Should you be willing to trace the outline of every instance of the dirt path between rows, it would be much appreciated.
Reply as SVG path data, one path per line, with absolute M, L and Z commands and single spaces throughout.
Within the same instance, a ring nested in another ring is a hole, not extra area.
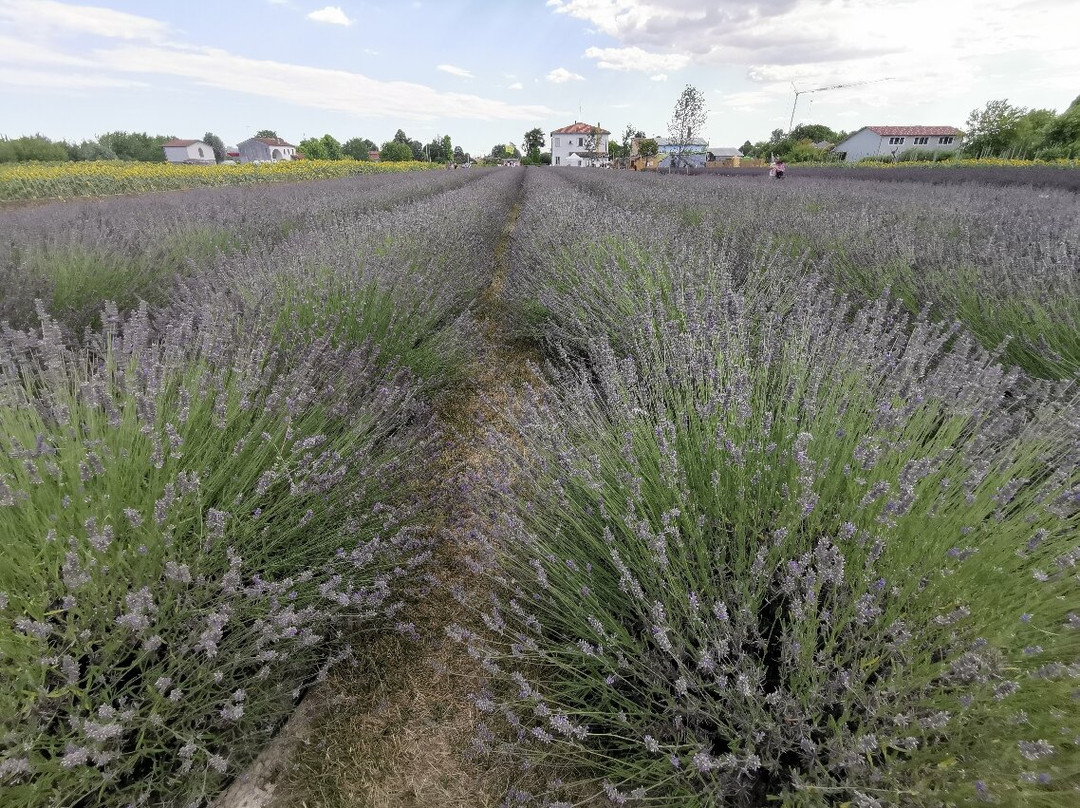
M 469 657 L 462 645 L 445 638 L 445 628 L 454 622 L 467 626 L 477 620 L 475 605 L 485 599 L 483 579 L 469 571 L 467 562 L 476 535 L 484 533 L 488 517 L 473 506 L 467 493 L 471 480 L 494 460 L 482 434 L 483 426 L 496 423 L 515 406 L 515 392 L 530 376 L 530 356 L 511 346 L 503 290 L 509 267 L 509 241 L 521 207 L 522 184 L 495 250 L 492 282 L 478 302 L 476 315 L 484 340 L 475 365 L 472 390 L 444 406 L 441 420 L 454 436 L 452 447 L 431 475 L 438 478 L 441 526 L 436 573 L 443 583 L 410 612 L 417 629 L 416 636 L 382 635 L 367 645 L 360 666 L 335 671 L 327 682 L 312 692 L 277 740 L 214 808 L 418 808 L 427 806 L 484 808 L 501 804 L 512 774 L 471 758 L 469 750 L 477 714 L 468 696 L 479 689 L 482 677 L 478 662 Z

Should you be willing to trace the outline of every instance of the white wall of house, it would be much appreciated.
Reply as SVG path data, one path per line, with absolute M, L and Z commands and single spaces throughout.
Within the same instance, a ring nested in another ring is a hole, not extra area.
M 835 146 L 834 151 L 846 153 L 845 162 L 856 162 L 864 158 L 877 156 L 890 158 L 912 149 L 931 151 L 949 152 L 957 150 L 961 144 L 961 135 L 924 135 L 920 136 L 906 135 L 887 136 L 878 134 L 869 128 L 863 128 Z
M 241 162 L 291 160 L 296 151 L 295 147 L 291 145 L 269 145 L 257 139 L 253 138 L 241 142 L 238 146 Z
M 549 134 L 550 146 L 552 158 L 552 166 L 564 166 L 571 165 L 569 159 L 571 154 L 585 150 L 589 135 L 585 134 L 558 134 L 553 132 Z M 599 134 L 596 139 L 595 151 L 607 152 L 610 134 Z M 580 160 L 573 165 L 580 166 Z
M 213 148 L 204 142 L 198 141 L 187 146 L 164 146 L 166 161 L 172 163 L 216 163 Z

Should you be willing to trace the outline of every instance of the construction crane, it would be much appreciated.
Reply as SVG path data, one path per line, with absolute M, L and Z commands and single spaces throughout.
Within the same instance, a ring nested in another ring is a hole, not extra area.
M 885 77 L 885 78 L 832 85 L 799 91 L 796 87 L 793 81 L 791 83 L 795 96 L 790 119 L 788 132 L 792 132 L 794 117 L 799 96 L 803 94 L 853 87 L 893 80 L 893 77 Z

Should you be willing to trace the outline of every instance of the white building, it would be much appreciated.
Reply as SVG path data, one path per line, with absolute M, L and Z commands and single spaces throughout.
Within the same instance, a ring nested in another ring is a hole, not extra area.
M 200 140 L 180 139 L 176 139 L 165 142 L 162 146 L 167 163 L 214 164 L 216 160 L 212 147 Z
M 550 132 L 552 166 L 571 166 L 578 167 L 598 164 L 600 158 L 592 156 L 599 154 L 607 155 L 610 132 L 599 127 L 576 121 L 571 125 Z
M 868 157 L 879 157 L 892 159 L 909 150 L 919 150 L 941 152 L 955 151 L 960 147 L 963 133 L 958 128 L 947 126 L 866 126 L 834 146 L 833 153 L 842 153 L 846 162 L 855 162 Z
M 296 146 L 278 138 L 263 138 L 255 137 L 241 142 L 238 146 L 241 162 L 246 163 L 257 161 L 265 161 L 269 162 L 294 159 L 296 155 Z

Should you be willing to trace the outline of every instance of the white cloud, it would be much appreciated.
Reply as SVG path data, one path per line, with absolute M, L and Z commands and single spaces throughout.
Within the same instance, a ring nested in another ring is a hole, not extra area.
M 759 81 L 802 80 L 816 87 L 894 75 L 899 80 L 867 96 L 908 104 L 971 92 L 977 83 L 990 81 L 1004 57 L 1012 54 L 1024 68 L 1007 73 L 1010 83 L 1026 82 L 1029 86 L 1050 85 L 1080 74 L 1080 48 L 1075 47 L 1074 25 L 1046 25 L 1045 20 L 1077 19 L 1075 0 L 952 0 L 944 4 L 934 0 L 860 0 L 750 0 L 744 3 L 702 3 L 697 0 L 547 0 L 551 11 L 584 21 L 618 42 L 619 48 L 591 49 L 586 54 L 609 63 L 613 69 L 635 69 L 629 55 L 637 49 L 651 58 L 686 56 L 691 64 L 754 67 L 751 78 Z M 677 68 L 663 65 L 645 72 L 666 72 Z M 623 60 L 606 54 L 628 54 Z
M 414 120 L 464 119 L 494 121 L 516 121 L 542 119 L 558 113 L 543 105 L 515 105 L 470 94 L 441 92 L 427 86 L 403 81 L 379 81 L 355 72 L 312 67 L 268 60 L 253 59 L 212 48 L 182 47 L 157 47 L 130 45 L 94 52 L 96 64 L 113 72 L 168 75 L 189 79 L 199 84 L 268 98 L 305 107 L 339 111 L 361 116 Z
M 648 73 L 653 73 L 669 70 L 678 70 L 689 64 L 690 58 L 687 54 L 661 54 L 648 52 L 638 47 L 612 48 L 589 47 L 584 53 L 587 58 L 596 59 L 598 68 L 622 71 L 633 70 Z
M 524 85 L 520 82 L 514 82 L 507 87 L 507 89 L 514 90 L 522 90 Z
M 79 90 L 109 88 L 132 88 L 149 86 L 142 82 L 86 73 L 63 73 L 16 69 L 0 69 L 0 85 L 20 89 L 36 89 Z
M 474 76 L 470 71 L 453 65 L 445 64 L 441 64 L 436 67 L 437 70 L 462 78 L 473 78 Z
M 12 23 L 17 29 L 31 31 L 56 31 L 72 34 L 86 34 L 104 37 L 129 40 L 158 40 L 165 36 L 168 27 L 163 23 L 153 19 L 95 6 L 79 6 L 46 0 L 35 0 L 31 3 L 24 0 L 0 0 L 0 19 Z
M 83 58 L 53 50 L 37 42 L 0 35 L 0 63 L 7 63 L 15 65 L 37 64 L 42 65 L 86 66 L 93 64 Z
M 318 22 L 348 27 L 353 22 L 348 17 L 340 6 L 328 6 L 311 12 L 307 16 L 308 19 Z
M 653 75 L 649 79 L 656 82 L 661 82 L 666 81 L 668 77 L 667 74 L 661 73 Z
M 559 67 L 548 73 L 546 77 L 549 82 L 556 83 L 564 83 L 573 80 L 584 80 L 584 77 L 561 67 Z

